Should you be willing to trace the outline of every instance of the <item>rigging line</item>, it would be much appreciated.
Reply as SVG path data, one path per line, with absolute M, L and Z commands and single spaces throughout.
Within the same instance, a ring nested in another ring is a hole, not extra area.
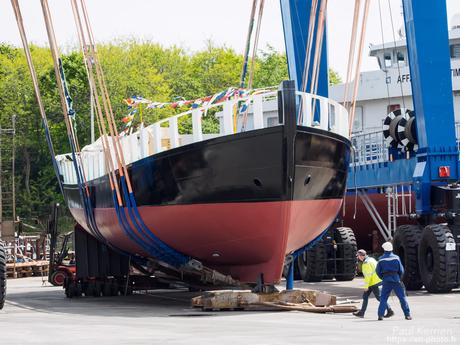
M 50 45 L 50 49 L 53 60 L 53 64 L 56 78 L 56 82 L 60 96 L 61 106 L 63 113 L 65 123 L 70 146 L 72 150 L 72 156 L 78 183 L 80 188 L 81 188 L 80 174 L 78 166 L 77 159 L 75 151 L 76 143 L 75 137 L 73 132 L 71 129 L 71 123 L 69 117 L 69 110 L 67 102 L 66 103 L 65 92 L 62 83 L 61 75 L 57 61 L 60 61 L 59 54 L 57 50 L 56 37 L 55 39 L 54 30 L 51 21 L 51 16 L 48 5 L 47 0 L 41 0 L 42 9 L 46 28 Z
M 79 16 L 78 9 L 73 6 L 77 4 L 72 1 L 72 2 L 72 7 L 74 11 L 74 18 L 77 25 L 77 30 L 84 57 L 85 67 L 86 68 L 89 81 L 91 83 L 97 110 L 97 119 L 98 127 L 102 139 L 102 143 L 105 161 L 108 172 L 109 180 L 112 193 L 112 197 L 118 220 L 127 237 L 134 241 L 137 245 L 148 253 L 150 253 L 149 248 L 137 237 L 134 234 L 127 224 L 126 217 L 123 210 L 119 211 L 122 206 L 122 201 L 115 172 L 115 168 L 113 164 L 113 157 L 110 151 L 110 145 L 108 139 L 98 95 L 91 68 L 89 65 L 91 62 L 87 54 L 87 49 L 85 49 L 85 40 L 81 25 L 81 19 Z M 113 147 L 113 138 L 111 138 L 112 142 Z
M 359 84 L 358 80 L 360 76 L 360 69 L 361 65 L 364 46 L 364 42 L 367 25 L 368 13 L 369 15 L 370 0 L 365 0 L 364 10 L 363 15 L 360 36 L 360 40 L 358 50 L 358 54 L 357 63 L 355 71 L 355 77 L 354 88 L 352 98 L 352 104 L 350 117 L 349 128 L 349 134 L 351 135 L 354 119 L 356 107 L 356 102 L 358 91 Z
M 121 166 L 120 173 L 120 177 L 125 176 L 128 187 L 128 192 L 133 193 L 131 182 L 126 165 L 122 146 L 120 141 L 111 103 L 104 74 L 99 62 L 99 59 L 92 29 L 89 19 L 89 17 L 84 0 L 80 0 L 84 20 L 88 34 L 90 51 L 93 59 L 97 77 L 102 95 L 102 98 L 109 126 L 109 130 L 115 141 L 115 149 L 118 153 L 119 163 Z
M 250 46 L 252 34 L 255 20 L 255 16 L 258 0 L 253 0 L 248 30 L 247 34 L 246 45 L 245 49 L 243 65 L 241 73 L 240 82 L 240 88 L 244 88 L 247 71 L 250 50 Z
M 381 4 L 381 0 L 378 0 L 378 4 L 380 21 L 381 36 L 382 42 L 382 46 L 384 53 L 384 57 L 385 55 L 385 50 L 386 52 L 384 36 L 383 22 Z M 390 92 L 388 80 L 388 70 L 384 64 L 385 64 L 385 56 L 382 62 L 385 74 L 385 81 L 387 93 L 388 102 L 388 106 L 390 106 L 391 102 L 390 96 Z
M 76 2 L 71 0 L 72 9 L 77 30 L 77 32 L 84 59 L 84 63 L 89 82 L 91 86 L 90 90 L 93 94 L 96 107 L 97 121 L 99 133 L 100 133 L 104 159 L 108 173 L 112 197 L 117 216 L 122 229 L 129 238 L 134 241 L 137 245 L 148 253 L 150 252 L 149 250 L 142 241 L 135 237 L 134 232 L 126 225 L 127 221 L 123 210 L 123 217 L 119 210 L 119 205 L 122 205 L 122 200 L 116 175 L 111 152 L 100 103 L 90 64 L 91 62 L 88 57 L 87 52 L 87 47 L 85 44 L 85 38 Z M 113 138 L 112 140 L 112 147 L 113 145 Z
M 327 0 L 322 0 L 320 5 L 318 17 L 318 21 L 316 33 L 316 38 L 314 55 L 311 84 L 310 87 L 310 91 L 312 94 L 316 94 L 317 88 L 317 82 L 319 70 L 322 51 L 322 44 L 324 35 Z
M 311 83 L 311 87 L 310 94 L 317 94 L 319 72 L 321 60 L 322 48 L 325 30 L 325 23 L 327 4 L 327 0 L 322 0 L 321 5 L 319 11 L 318 23 L 316 40 L 313 65 L 313 73 Z M 312 109 L 311 117 L 311 122 L 313 125 L 316 109 L 316 105 L 317 101 L 314 99 Z
M 299 12 L 297 4 L 298 1 L 294 1 L 295 12 L 296 16 L 297 24 L 300 28 L 301 27 L 301 23 L 303 23 L 303 20 L 300 19 Z M 305 43 L 305 38 L 303 34 L 303 30 L 299 30 L 301 38 L 302 43 L 306 44 Z
M 396 49 L 397 49 L 395 32 L 394 23 L 391 6 L 390 1 L 388 0 L 388 4 L 390 17 L 392 29 L 393 42 L 394 46 L 394 50 L 396 54 L 396 60 L 398 72 L 398 76 L 400 80 L 401 78 L 401 68 L 399 64 L 397 53 Z M 401 81 L 400 85 L 400 89 L 403 106 L 403 108 L 406 108 L 404 96 L 404 94 L 403 85 Z
M 113 137 L 116 132 L 114 148 L 120 155 L 121 162 L 122 166 L 119 170 L 121 183 L 123 192 L 130 216 L 133 224 L 142 235 L 149 238 L 152 242 L 152 246 L 159 248 L 153 255 L 161 260 L 166 255 L 170 255 L 178 266 L 184 264 L 190 259 L 167 245 L 153 233 L 148 228 L 143 221 L 137 209 L 132 189 L 129 190 L 129 195 L 127 195 L 126 186 L 127 181 L 130 188 L 128 171 L 124 162 L 123 151 L 119 139 L 116 127 L 103 73 L 98 61 L 96 47 L 84 1 L 82 0 L 80 1 L 83 11 L 83 15 L 89 40 L 89 52 L 93 59 L 96 70 L 96 74 L 102 94 L 103 103 L 106 114 L 110 132 Z M 122 222 L 126 227 L 130 227 L 122 208 L 121 217 Z M 119 145 L 119 152 L 116 145 Z M 123 173 L 123 168 L 125 171 L 125 176 Z M 109 106 L 108 112 L 106 107 Z M 75 9 L 78 11 L 78 7 Z
M 58 183 L 62 195 L 64 195 L 62 183 L 60 176 L 59 169 L 56 160 L 56 156 L 50 132 L 46 114 L 43 103 L 40 90 L 37 76 L 35 68 L 33 62 L 24 26 L 21 11 L 19 5 L 18 0 L 10 0 L 15 14 L 17 24 L 20 34 L 29 70 L 32 80 L 35 94 L 37 102 L 39 107 L 39 111 L 41 116 L 48 148 L 52 157 L 51 157 L 54 170 Z
M 87 47 L 85 43 L 85 39 L 82 27 L 81 19 L 78 10 L 76 0 L 71 0 L 72 9 L 76 26 L 81 49 L 83 54 L 85 67 L 89 82 L 91 86 L 90 90 L 93 92 L 96 109 L 97 118 L 98 120 L 100 133 L 102 140 L 103 151 L 108 163 L 108 172 L 109 178 L 113 179 L 113 186 L 115 189 L 118 204 L 122 205 L 122 200 L 121 195 L 117 181 L 113 160 L 114 157 L 112 156 L 104 121 L 98 93 L 94 80 L 92 71 L 91 62 L 87 54 Z
M 103 72 L 98 59 L 96 47 L 88 15 L 83 0 L 82 0 L 81 5 L 89 39 L 89 50 L 96 70 L 96 74 L 101 92 L 110 132 L 115 141 L 114 147 L 118 154 L 120 179 L 122 189 L 128 212 L 133 224 L 146 240 L 152 242 L 152 246 L 156 247 L 155 251 L 153 255 L 162 261 L 165 255 L 180 256 L 178 266 L 189 260 L 171 248 L 166 246 L 160 239 L 155 236 L 145 224 L 138 211 L 134 196 L 128 171 L 125 163 L 123 149 L 118 134 L 109 97 Z M 125 221 L 127 227 L 129 226 L 123 211 L 122 216 L 122 222 Z M 177 258 L 173 258 L 175 261 Z M 128 188 L 126 189 L 126 184 Z
M 302 86 L 301 91 L 306 92 L 308 80 L 310 76 L 310 71 L 312 48 L 312 44 L 317 16 L 316 16 L 318 5 L 318 0 L 313 0 L 311 4 L 308 36 L 306 45 L 304 63 L 304 68 L 302 78 Z M 299 123 L 302 124 L 303 122 L 304 102 L 300 102 L 298 118 Z M 312 104 L 308 104 L 309 108 Z
M 248 89 L 251 89 L 253 85 L 253 80 L 254 76 L 258 45 L 263 14 L 265 0 L 261 0 L 259 6 L 257 23 L 255 36 L 253 46 L 249 76 L 248 85 Z M 243 114 L 242 127 L 242 131 L 245 131 L 247 123 L 249 109 L 249 105 Z
M 77 135 L 74 129 L 71 116 L 75 113 L 72 108 L 72 101 L 68 92 L 66 85 L 64 73 L 60 56 L 57 46 L 57 42 L 49 8 L 48 1 L 46 0 L 41 0 L 44 18 L 50 44 L 50 49 L 52 56 L 55 70 L 56 80 L 61 101 L 61 106 L 64 113 L 64 117 L 68 134 L 76 148 L 76 152 L 80 152 L 80 148 Z M 81 155 L 77 155 L 80 161 L 80 165 L 83 167 Z M 83 177 L 86 184 L 86 177 L 83 170 Z
M 318 0 L 313 0 L 311 5 L 310 14 L 309 25 L 309 29 L 307 41 L 306 46 L 304 64 L 304 69 L 302 83 L 302 87 L 301 91 L 306 92 L 308 78 L 309 76 L 309 70 L 311 62 L 312 44 L 315 29 L 316 19 L 317 18 L 316 14 L 318 6 Z
M 260 0 L 259 10 L 257 23 L 256 30 L 254 44 L 254 48 L 252 54 L 250 70 L 249 75 L 248 87 L 250 90 L 253 86 L 253 82 L 255 70 L 255 64 L 257 55 L 257 51 L 260 34 L 261 25 L 262 21 L 264 8 L 265 0 Z
M 50 45 L 50 50 L 52 55 L 56 78 L 56 82 L 60 96 L 62 110 L 66 126 L 68 138 L 72 153 L 72 158 L 78 185 L 78 187 L 83 208 L 85 212 L 85 216 L 88 227 L 95 237 L 103 242 L 107 242 L 98 229 L 91 211 L 91 202 L 89 198 L 89 192 L 84 171 L 82 158 L 79 154 L 80 166 L 78 164 L 76 152 L 76 146 L 77 138 L 71 127 L 72 126 L 70 116 L 72 110 L 69 99 L 66 95 L 68 92 L 65 82 L 65 76 L 62 66 L 62 62 L 59 56 L 58 48 L 49 8 L 47 0 L 41 0 L 42 9 L 46 28 Z M 85 188 L 82 187 L 84 181 Z
M 108 95 L 103 87 L 102 79 L 98 65 L 97 56 L 94 55 L 94 42 L 90 41 L 88 45 L 85 45 L 89 48 L 87 52 L 89 55 L 93 64 L 96 68 L 96 77 L 98 81 L 99 85 L 99 89 L 101 90 L 103 103 L 107 119 L 109 125 L 109 129 L 112 136 L 112 141 L 113 147 L 117 156 L 119 166 L 120 180 L 122 186 L 122 190 L 124 194 L 124 199 L 128 207 L 128 211 L 132 219 L 134 225 L 138 225 L 135 218 L 131 212 L 130 203 L 130 198 L 126 195 L 125 188 L 125 177 L 123 174 L 123 168 L 121 165 L 119 153 L 117 145 L 120 143 L 116 141 L 118 137 L 113 130 L 113 123 L 110 112 L 108 108 L 108 102 L 111 100 L 107 100 Z M 117 211 L 120 211 L 120 219 L 122 224 L 124 228 L 128 228 L 129 224 L 124 213 L 123 204 L 119 202 Z M 84 17 L 85 22 L 89 39 L 92 37 L 88 20 L 88 16 Z M 90 67 L 90 73 L 93 84 L 94 80 L 92 70 Z M 141 229 L 137 229 L 142 231 L 144 236 L 152 237 L 147 233 L 149 232 L 145 233 Z M 82 16 L 85 16 L 84 12 Z M 120 144 L 120 150 L 122 149 Z
M 74 15 L 76 16 L 77 30 L 79 33 L 79 38 L 82 38 L 81 44 L 83 53 L 85 57 L 85 62 L 87 62 L 87 70 L 89 78 L 91 81 L 92 89 L 94 94 L 94 98 L 97 106 L 99 110 L 99 115 L 102 119 L 101 121 L 103 133 L 102 132 L 104 139 L 107 135 L 107 133 L 105 125 L 105 121 L 103 121 L 103 116 L 102 109 L 100 104 L 98 91 L 96 84 L 94 80 L 93 68 L 94 62 L 94 58 L 88 53 L 90 52 L 89 45 L 86 44 L 85 36 L 81 19 L 79 12 L 77 3 L 72 1 L 72 5 L 75 10 Z M 112 144 L 111 146 L 113 147 L 115 152 L 114 154 L 119 166 L 117 147 L 116 147 L 114 142 L 113 133 L 111 133 L 112 139 L 111 137 Z M 108 111 L 105 103 L 104 102 L 104 98 L 102 95 L 104 110 L 107 116 Z M 113 159 L 111 153 L 110 154 L 111 148 L 108 144 L 107 148 L 109 152 L 112 159 Z M 115 170 L 115 165 L 112 161 L 112 166 Z M 116 183 L 116 188 L 118 185 Z
M 350 40 L 349 52 L 346 78 L 344 96 L 344 107 L 349 110 L 350 103 L 348 100 L 350 85 L 352 83 L 351 79 L 352 77 L 354 64 L 355 60 L 356 44 L 356 40 L 358 25 L 360 11 L 361 5 L 361 0 L 356 0 L 355 3 L 354 14 L 353 19 L 352 30 Z

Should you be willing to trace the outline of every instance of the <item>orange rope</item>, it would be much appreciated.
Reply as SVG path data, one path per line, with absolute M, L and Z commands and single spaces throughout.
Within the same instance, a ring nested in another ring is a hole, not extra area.
M 349 104 L 348 98 L 349 88 L 351 81 L 351 77 L 353 69 L 355 56 L 356 44 L 356 39 L 358 24 L 360 9 L 361 4 L 361 0 L 355 0 L 354 16 L 353 18 L 352 31 L 350 41 L 349 54 L 348 58 L 347 73 L 345 82 L 344 101 L 344 105 L 348 110 L 348 102 Z
M 360 35 L 360 39 L 358 51 L 358 57 L 355 71 L 354 82 L 354 88 L 352 98 L 352 103 L 350 115 L 349 130 L 349 134 L 351 135 L 355 115 L 356 107 L 356 100 L 358 92 L 360 71 L 361 64 L 364 47 L 364 42 L 367 25 L 368 13 L 369 15 L 370 0 L 365 0 L 364 10 Z
M 84 0 L 80 0 L 90 45 L 89 45 L 93 60 L 100 89 L 102 94 L 102 98 L 105 110 L 110 132 L 115 141 L 114 148 L 119 160 L 119 170 L 120 176 L 125 176 L 129 193 L 133 192 L 132 186 L 126 165 L 124 155 L 119 136 L 109 96 L 103 71 L 100 65 L 95 42 L 88 14 Z
M 252 88 L 253 81 L 255 70 L 255 65 L 257 53 L 257 49 L 259 40 L 261 26 L 265 1 L 266 0 L 261 0 L 259 5 L 257 25 L 256 30 L 253 48 L 249 76 L 248 84 L 247 88 L 250 89 Z M 242 126 L 242 130 L 244 130 L 246 126 L 248 116 L 249 106 L 243 114 Z
M 322 51 L 322 47 L 324 35 L 327 4 L 327 0 L 322 0 L 320 5 L 316 35 L 315 50 L 313 65 L 312 75 L 310 89 L 310 94 L 317 94 L 317 92 L 319 77 L 320 62 Z M 313 123 L 316 107 L 316 101 L 314 101 L 311 115 L 312 117 L 312 123 Z
M 120 206 L 122 205 L 122 200 L 115 173 L 115 169 L 107 134 L 98 93 L 93 74 L 90 57 L 88 55 L 86 41 L 81 20 L 81 19 L 76 0 L 71 0 L 71 3 L 75 21 L 77 28 L 77 32 L 79 39 L 82 52 L 83 52 L 85 65 L 86 70 L 93 94 L 96 106 L 96 111 L 98 122 L 98 127 L 101 136 L 104 155 L 109 172 L 110 183 L 112 188 L 114 187 L 116 192 L 117 200 Z

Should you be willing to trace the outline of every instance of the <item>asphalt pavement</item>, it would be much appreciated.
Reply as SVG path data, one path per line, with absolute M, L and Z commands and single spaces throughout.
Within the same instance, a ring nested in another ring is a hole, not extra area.
M 51 286 L 40 278 L 23 278 L 8 281 L 8 292 L 5 307 L 0 312 L 0 344 L 178 344 L 328 344 L 460 344 L 460 289 L 448 294 L 430 294 L 424 291 L 409 293 L 409 302 L 413 317 L 412 321 L 405 320 L 396 297 L 392 296 L 389 300 L 397 314 L 389 320 L 377 321 L 377 301 L 371 297 L 365 319 L 360 319 L 348 314 L 315 314 L 303 312 L 249 312 L 241 311 L 205 312 L 190 307 L 190 299 L 198 294 L 182 290 L 165 290 L 146 293 L 137 293 L 132 296 L 66 299 L 61 288 Z M 336 294 L 340 301 L 351 300 L 360 300 L 362 280 L 358 278 L 351 282 L 296 283 L 296 288 L 314 289 Z

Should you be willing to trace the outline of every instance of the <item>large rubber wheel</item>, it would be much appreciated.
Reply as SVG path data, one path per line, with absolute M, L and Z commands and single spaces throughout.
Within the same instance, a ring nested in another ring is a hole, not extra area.
M 352 229 L 347 227 L 339 227 L 334 230 L 334 240 L 337 245 L 337 252 L 336 256 L 337 260 L 336 281 L 350 281 L 354 279 L 357 273 L 357 260 L 356 256 L 357 248 L 356 238 Z
M 3 309 L 5 301 L 6 295 L 6 253 L 4 247 L 2 243 L 0 243 L 0 310 Z
M 448 292 L 459 285 L 456 283 L 457 275 L 457 252 L 455 249 L 455 241 L 451 231 L 447 225 L 439 224 L 433 224 L 425 227 L 423 230 L 419 248 L 419 261 L 421 278 L 425 287 L 429 292 L 436 293 Z M 446 248 L 446 246 L 453 246 L 454 250 L 451 248 Z
M 323 243 L 320 242 L 314 247 L 304 252 L 298 257 L 297 262 L 301 279 L 306 282 L 319 282 L 321 281 L 326 269 L 326 252 Z
M 401 225 L 396 230 L 393 241 L 394 253 L 399 256 L 405 270 L 405 273 L 402 279 L 407 290 L 420 290 L 423 285 L 419 270 L 418 251 L 422 233 L 422 228 L 417 225 Z
M 111 296 L 112 294 L 112 280 L 107 280 L 103 283 L 102 290 L 102 295 L 105 297 Z
M 93 284 L 94 284 L 93 293 L 93 297 L 101 297 L 102 293 L 102 283 L 100 281 L 96 280 Z
M 53 272 L 50 277 L 50 283 L 55 286 L 63 286 L 66 278 L 68 276 L 66 272 L 62 270 L 58 270 L 54 272 Z

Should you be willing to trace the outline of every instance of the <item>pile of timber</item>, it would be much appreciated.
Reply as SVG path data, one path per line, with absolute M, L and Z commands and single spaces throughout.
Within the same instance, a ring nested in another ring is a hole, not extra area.
M 18 278 L 36 276 L 47 276 L 49 269 L 49 261 L 29 261 L 31 262 L 13 263 L 7 263 L 7 278 Z
M 222 291 L 211 291 L 192 299 L 192 307 L 204 309 L 204 311 L 247 310 L 264 310 L 268 311 L 279 310 L 285 310 L 310 312 L 319 313 L 349 313 L 357 311 L 357 306 L 350 304 L 344 304 L 338 305 L 336 297 L 337 296 L 313 290 L 287 290 L 279 292 L 269 293 L 255 293 L 248 290 L 224 290 Z

